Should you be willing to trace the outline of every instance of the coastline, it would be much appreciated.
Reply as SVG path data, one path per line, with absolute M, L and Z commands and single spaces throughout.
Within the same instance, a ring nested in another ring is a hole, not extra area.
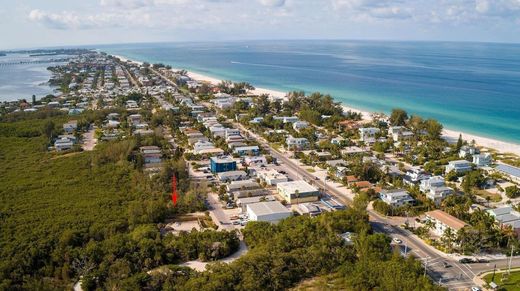
M 490 148 L 502 153 L 511 153 L 520 156 L 520 144 L 511 143 L 495 139 L 467 133 L 457 130 L 444 128 L 443 132 L 443 136 L 448 142 L 452 143 L 457 141 L 461 134 L 462 138 L 470 143 L 473 139 L 477 145 L 486 148 Z M 196 72 L 188 71 L 188 76 L 196 81 L 208 82 L 215 85 L 221 82 L 222 80 L 217 78 L 204 75 Z M 266 94 L 280 98 L 285 98 L 287 93 L 280 91 L 263 88 L 255 88 L 255 90 L 250 91 L 254 94 Z M 370 120 L 371 112 L 361 110 L 342 104 L 344 111 L 350 111 L 362 113 L 363 120 Z M 144 62 L 135 61 L 119 55 L 112 55 L 124 61 L 130 61 L 136 63 L 141 64 Z M 181 69 L 177 68 L 171 68 L 175 71 Z

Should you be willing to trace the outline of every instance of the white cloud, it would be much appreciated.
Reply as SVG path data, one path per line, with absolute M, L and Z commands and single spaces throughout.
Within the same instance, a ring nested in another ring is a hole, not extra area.
M 259 0 L 260 4 L 264 5 L 262 6 L 275 7 L 280 7 L 284 6 L 286 1 L 284 0 Z

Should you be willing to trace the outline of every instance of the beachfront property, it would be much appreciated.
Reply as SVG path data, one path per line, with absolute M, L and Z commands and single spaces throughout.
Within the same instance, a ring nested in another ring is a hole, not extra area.
M 463 145 L 459 151 L 459 158 L 464 159 L 468 158 L 467 157 L 475 155 L 480 153 L 478 148 L 477 148 L 473 146 L 469 146 L 465 145 L 464 147 Z
M 289 203 L 297 203 L 310 202 L 317 201 L 319 197 L 319 190 L 305 181 L 301 180 L 297 180 L 299 181 L 294 181 L 277 183 L 278 194 Z
M 446 167 L 445 169 L 445 173 L 450 173 L 448 172 L 454 171 L 458 174 L 462 174 L 471 171 L 473 168 L 472 163 L 468 161 L 464 160 L 457 160 L 455 161 L 450 161 Z
M 406 184 L 411 186 L 416 185 L 420 183 L 424 180 L 428 180 L 431 176 L 431 175 L 427 173 L 420 167 L 416 166 L 411 168 L 407 170 L 403 177 L 403 182 Z
M 376 142 L 376 136 L 380 131 L 380 129 L 378 128 L 359 128 L 360 140 L 361 141 L 366 143 L 371 144 Z
M 463 221 L 441 210 L 435 210 L 431 211 L 425 213 L 425 217 L 427 221 L 431 221 L 434 225 L 433 230 L 434 233 L 439 236 L 443 236 L 448 228 L 455 237 L 459 230 L 468 225 Z
M 394 127 L 390 127 L 388 131 L 395 143 L 396 142 L 413 138 L 414 134 L 403 126 L 392 126 Z
M 518 238 L 520 238 L 520 212 L 514 210 L 512 206 L 505 206 L 499 208 L 487 210 L 488 214 L 495 218 L 496 223 L 500 228 L 511 227 L 515 232 Z
M 415 201 L 406 190 L 400 189 L 396 189 L 392 190 L 381 190 L 379 193 L 379 198 L 384 202 L 393 207 L 399 207 L 407 205 L 412 205 L 416 202 Z
M 250 204 L 246 205 L 246 211 L 250 221 L 264 221 L 273 223 L 277 223 L 281 220 L 292 216 L 292 212 L 279 202 L 277 201 L 271 201 L 267 202 L 262 202 Z
M 492 157 L 490 153 L 482 153 L 478 154 L 475 154 L 472 156 L 473 162 L 477 167 L 485 167 L 489 166 L 492 162 Z
M 496 171 L 502 174 L 507 177 L 512 181 L 520 184 L 520 168 L 504 164 L 499 164 L 495 167 L 495 171 Z
M 296 138 L 291 135 L 289 135 L 286 139 L 286 144 L 288 149 L 290 149 L 301 150 L 309 147 L 310 145 L 309 140 L 308 142 L 307 138 Z
M 211 157 L 210 160 L 210 166 L 211 172 L 215 174 L 218 173 L 230 171 L 235 171 L 237 168 L 237 164 L 235 160 L 229 157 Z

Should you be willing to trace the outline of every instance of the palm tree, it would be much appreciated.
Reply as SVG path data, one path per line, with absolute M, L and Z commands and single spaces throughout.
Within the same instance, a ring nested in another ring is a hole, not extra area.
M 299 199 L 300 195 L 299 190 L 295 190 L 295 192 L 294 193 L 297 200 L 297 203 L 295 204 L 299 204 Z
M 441 240 L 448 249 L 448 250 L 451 254 L 452 247 L 455 240 L 456 239 L 455 234 L 451 228 L 447 228 L 444 232 L 441 238 Z

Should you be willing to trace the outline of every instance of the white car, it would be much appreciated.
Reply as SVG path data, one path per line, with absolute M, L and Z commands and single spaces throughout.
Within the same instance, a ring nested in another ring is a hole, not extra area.
M 475 286 L 471 288 L 471 291 L 480 291 L 482 290 L 478 287 L 475 287 Z
M 393 243 L 397 244 L 401 244 L 402 242 L 403 241 L 398 238 L 394 237 L 392 240 Z

